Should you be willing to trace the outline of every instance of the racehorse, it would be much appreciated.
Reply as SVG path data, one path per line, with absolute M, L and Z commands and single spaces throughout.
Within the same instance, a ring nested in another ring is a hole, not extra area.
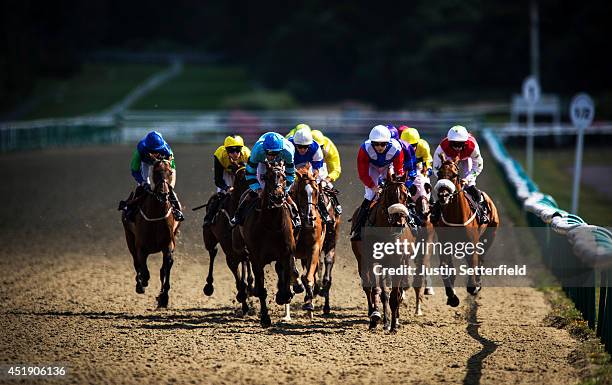
M 383 322 L 385 331 L 396 332 L 399 325 L 399 312 L 405 281 L 405 277 L 394 275 L 387 278 L 374 274 L 375 263 L 374 258 L 368 250 L 362 250 L 362 240 L 358 241 L 351 241 L 352 250 L 356 258 L 364 292 L 368 302 L 368 315 L 370 319 L 369 329 L 375 329 L 382 317 L 379 308 L 382 303 L 384 317 Z M 408 191 L 405 185 L 406 175 L 396 177 L 388 171 L 386 180 L 379 195 L 380 199 L 373 201 L 366 225 L 389 229 L 393 239 L 405 240 L 409 242 L 414 242 L 414 237 L 407 226 L 409 222 L 408 199 Z M 400 266 L 404 265 L 410 257 L 410 253 L 396 256 L 395 262 Z M 385 287 L 387 279 L 391 281 L 391 291 L 389 295 Z M 353 214 L 352 221 L 356 221 L 358 209 Z M 389 320 L 389 311 L 391 316 Z
M 245 177 L 245 167 L 240 167 L 235 171 L 233 188 L 230 193 L 214 194 L 206 205 L 210 205 L 213 199 L 222 199 L 219 209 L 210 225 L 204 225 L 202 229 L 203 239 L 205 247 L 208 252 L 210 257 L 208 273 L 203 291 L 205 295 L 210 296 L 214 293 L 213 280 L 213 271 L 215 258 L 218 251 L 217 244 L 220 244 L 223 251 L 226 257 L 226 263 L 234 276 L 237 291 L 236 300 L 241 303 L 243 315 L 247 314 L 249 310 L 248 302 L 247 301 L 249 294 L 253 292 L 253 278 L 250 264 L 246 256 L 235 253 L 232 246 L 232 227 L 230 223 L 231 218 L 233 217 L 238 206 L 240 197 L 248 187 Z
M 416 239 L 422 241 L 426 241 L 425 245 L 429 245 L 433 243 L 435 239 L 435 230 L 430 218 L 430 201 L 432 188 L 430 180 L 427 175 L 427 171 L 424 167 L 417 175 L 409 189 L 411 199 L 415 206 L 416 217 L 418 228 Z M 415 311 L 415 315 L 422 315 L 422 303 L 424 299 L 424 295 L 433 295 L 433 287 L 423 287 L 423 278 L 430 279 L 432 278 L 424 276 L 420 273 L 423 266 L 430 267 L 430 262 L 433 248 L 425 247 L 415 257 L 415 264 L 417 273 L 414 277 L 413 286 L 416 298 Z
M 332 271 L 335 260 L 336 246 L 339 234 L 339 228 L 341 221 L 341 216 L 336 210 L 331 200 L 335 200 L 338 205 L 337 198 L 339 191 L 329 186 L 323 180 L 320 184 L 320 190 L 323 195 L 323 201 L 333 224 L 325 224 L 325 238 L 323 243 L 322 252 L 323 258 L 319 258 L 318 278 L 314 290 L 315 294 L 324 297 L 323 313 L 326 315 L 330 314 L 331 310 L 329 296 L 330 298 L 330 290 L 332 282 Z
M 296 178 L 289 192 L 290 196 L 297 205 L 302 225 L 296 246 L 296 251 L 295 258 L 301 260 L 304 273 L 300 278 L 305 289 L 305 295 L 303 309 L 307 312 L 307 316 L 311 319 L 314 308 L 312 303 L 314 295 L 313 291 L 315 283 L 315 275 L 317 271 L 319 263 L 319 258 L 322 251 L 325 235 L 324 230 L 324 226 L 321 215 L 318 211 L 317 205 L 320 192 L 318 183 L 316 181 L 318 171 L 311 173 L 309 167 L 304 167 L 296 170 Z M 290 320 L 289 304 L 285 306 L 285 320 Z
M 234 251 L 241 255 L 248 253 L 248 257 L 251 262 L 255 279 L 255 292 L 260 301 L 260 324 L 264 327 L 269 327 L 271 323 L 266 302 L 267 294 L 264 278 L 264 267 L 275 260 L 275 268 L 278 278 L 276 298 L 276 303 L 280 305 L 290 304 L 293 294 L 290 288 L 291 277 L 295 268 L 294 258 L 296 247 L 293 231 L 293 224 L 285 190 L 286 182 L 283 161 L 279 162 L 265 162 L 266 171 L 263 177 L 264 187 L 262 192 L 257 199 L 255 209 L 245 214 L 244 223 L 233 228 L 232 239 Z
M 128 248 L 133 257 L 136 274 L 136 293 L 144 294 L 150 275 L 147 266 L 148 255 L 159 252 L 163 253 L 163 262 L 160 271 L 161 289 L 157 299 L 159 309 L 168 307 L 170 284 L 170 273 L 173 263 L 173 254 L 176 244 L 175 240 L 180 222 L 176 221 L 172 213 L 172 208 L 169 197 L 172 187 L 171 182 L 173 175 L 170 161 L 166 159 L 157 159 L 153 166 L 152 176 L 153 186 L 141 200 L 134 221 L 130 221 L 123 215 L 122 219 Z
M 469 267 L 475 267 L 482 266 L 483 258 L 495 239 L 496 232 L 500 224 L 500 219 L 495 205 L 490 197 L 484 191 L 482 194 L 488 207 L 489 215 L 489 222 L 481 225 L 476 219 L 476 209 L 470 206 L 470 198 L 465 192 L 461 183 L 457 159 L 446 160 L 441 156 L 442 163 L 438 173 L 438 181 L 434 189 L 440 204 L 440 217 L 436 224 L 439 240 L 444 244 L 448 242 L 470 242 L 473 246 L 481 242 L 483 252 L 479 255 L 474 246 L 472 254 L 467 257 Z M 455 274 L 453 273 L 454 269 L 450 269 L 451 274 L 443 277 L 448 305 L 455 307 L 459 305 L 459 299 L 456 295 L 454 289 Z M 468 277 L 467 284 L 467 291 L 475 296 L 482 288 L 480 275 L 473 274 Z M 442 267 L 448 267 L 453 268 L 453 255 L 441 253 L 440 258 Z M 473 205 L 479 205 L 476 201 Z

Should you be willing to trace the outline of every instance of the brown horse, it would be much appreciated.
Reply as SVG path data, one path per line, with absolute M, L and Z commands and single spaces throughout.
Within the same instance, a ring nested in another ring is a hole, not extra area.
M 229 221 L 234 215 L 238 206 L 240 197 L 248 187 L 245 177 L 245 168 L 242 167 L 236 170 L 234 178 L 234 184 L 231 192 L 226 194 L 213 196 L 208 204 L 214 199 L 223 199 L 221 206 L 210 225 L 204 225 L 202 230 L 204 245 L 210 256 L 209 267 L 208 273 L 203 291 L 205 295 L 210 296 L 214 293 L 213 281 L 214 283 L 213 272 L 215 258 L 218 251 L 217 246 L 219 243 L 226 257 L 226 263 L 234 276 L 237 291 L 236 300 L 241 304 L 243 314 L 247 314 L 249 310 L 247 301 L 249 293 L 253 291 L 253 278 L 250 264 L 246 256 L 235 253 L 232 246 L 232 227 Z
M 264 278 L 264 269 L 266 265 L 274 261 L 278 280 L 277 286 L 276 303 L 280 305 L 290 304 L 293 294 L 290 288 L 291 277 L 295 267 L 294 257 L 296 248 L 296 244 L 293 234 L 293 224 L 285 190 L 286 182 L 283 162 L 266 162 L 266 172 L 263 177 L 265 185 L 254 210 L 246 213 L 243 224 L 234 228 L 232 233 L 233 249 L 240 255 L 247 254 L 252 266 L 255 279 L 255 292 L 260 301 L 260 322 L 263 327 L 269 327 L 271 323 L 266 302 L 267 294 Z
M 397 275 L 388 277 L 376 275 L 374 271 L 376 263 L 369 250 L 362 250 L 362 241 L 351 241 L 352 250 L 356 258 L 364 292 L 368 302 L 368 315 L 370 319 L 369 329 L 375 329 L 379 321 L 383 319 L 385 331 L 395 332 L 399 326 L 399 310 L 402 299 L 402 295 L 405 284 L 405 278 Z M 393 239 L 405 240 L 409 242 L 414 242 L 414 237 L 407 226 L 409 213 L 407 208 L 408 200 L 408 192 L 405 184 L 406 176 L 395 177 L 388 172 L 386 181 L 380 193 L 380 199 L 374 202 L 369 214 L 367 225 L 374 227 L 385 228 L 389 230 L 385 235 L 391 235 Z M 409 253 L 401 255 L 396 255 L 396 262 L 400 265 L 404 265 L 410 257 Z M 387 293 L 385 285 L 387 280 L 391 280 L 391 293 Z M 356 220 L 358 210 L 354 211 L 352 221 Z M 381 316 L 379 307 L 383 306 L 384 320 Z
M 317 271 L 325 235 L 323 222 L 317 207 L 320 192 L 318 183 L 316 181 L 318 171 L 311 173 L 309 168 L 304 167 L 300 169 L 296 170 L 296 178 L 289 192 L 292 199 L 296 204 L 301 218 L 302 226 L 298 238 L 295 257 L 301 260 L 304 273 L 300 278 L 305 289 L 305 294 L 304 303 L 302 308 L 306 311 L 309 318 L 312 318 L 312 314 L 314 307 L 312 303 L 314 295 L 313 291 L 315 284 L 315 275 Z M 290 320 L 289 304 L 285 306 L 285 320 Z
M 159 252 L 163 253 L 163 263 L 160 271 L 161 289 L 157 300 L 159 309 L 168 307 L 170 284 L 170 273 L 173 263 L 173 254 L 176 243 L 175 239 L 180 222 L 176 221 L 173 216 L 171 203 L 168 198 L 172 188 L 171 183 L 173 171 L 169 160 L 157 160 L 154 164 L 152 173 L 153 187 L 140 202 L 134 221 L 129 221 L 124 215 L 122 219 L 128 248 L 133 257 L 136 274 L 136 292 L 143 295 L 150 276 L 147 266 L 148 255 Z
M 488 195 L 481 192 L 487 204 L 489 213 L 489 222 L 481 225 L 476 219 L 476 212 L 471 207 L 466 193 L 461 183 L 457 159 L 447 160 L 441 157 L 442 163 L 439 169 L 435 191 L 441 207 L 440 212 L 440 218 L 436 224 L 439 240 L 443 243 L 469 242 L 475 245 L 482 241 L 483 251 L 480 255 L 475 251 L 467 257 L 469 267 L 475 267 L 482 266 L 483 258 L 495 239 L 496 232 L 500 224 L 500 219 L 495 205 Z M 443 278 L 447 299 L 447 304 L 453 307 L 459 306 L 459 299 L 454 292 L 454 284 L 455 278 L 454 269 L 449 269 L 450 274 Z M 468 277 L 467 290 L 470 294 L 475 295 L 481 290 L 481 279 L 479 275 L 473 274 Z M 440 257 L 442 267 L 453 268 L 453 255 L 442 253 Z
M 430 218 L 430 201 L 432 188 L 429 177 L 426 174 L 427 170 L 424 168 L 417 175 L 409 189 L 411 199 L 415 206 L 417 221 L 419 226 L 416 237 L 419 241 L 424 240 L 428 245 L 435 241 L 435 230 Z M 430 282 L 432 278 L 420 274 L 423 266 L 430 268 L 431 252 L 431 248 L 427 247 L 419 253 L 414 258 L 417 273 L 414 277 L 413 286 L 416 298 L 415 315 L 422 315 L 422 303 L 424 299 L 424 295 L 433 295 L 433 288 L 430 283 L 427 287 L 423 287 L 423 277 Z
M 324 314 L 328 315 L 331 311 L 329 296 L 332 282 L 332 271 L 335 260 L 336 246 L 339 234 L 339 228 L 341 221 L 341 215 L 337 213 L 332 203 L 331 195 L 337 195 L 338 191 L 326 185 L 325 181 L 320 183 L 320 190 L 323 195 L 323 201 L 330 217 L 333 219 L 333 225 L 325 224 L 325 237 L 322 249 L 323 258 L 319 258 L 318 278 L 315 288 L 315 294 L 324 297 L 325 302 L 323 308 Z

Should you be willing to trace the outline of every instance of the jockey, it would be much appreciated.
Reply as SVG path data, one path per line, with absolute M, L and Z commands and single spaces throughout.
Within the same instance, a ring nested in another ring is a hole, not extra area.
M 319 183 L 327 177 L 327 169 L 324 160 L 323 153 L 318 143 L 314 141 L 312 134 L 310 129 L 302 128 L 296 131 L 294 136 L 293 136 L 288 139 L 294 146 L 296 150 L 294 157 L 294 163 L 296 168 L 304 167 L 308 163 L 309 163 L 313 172 L 317 170 L 317 175 L 316 182 Z M 317 205 L 322 218 L 325 223 L 331 223 L 331 219 L 324 203 L 322 194 L 319 194 Z
M 423 167 L 427 170 L 429 176 L 431 175 L 432 169 L 432 157 L 430 152 L 430 148 L 427 142 L 423 139 L 421 139 L 418 130 L 414 128 L 405 126 L 400 127 L 401 133 L 401 139 L 405 142 L 411 145 L 411 147 L 415 150 L 416 156 L 417 165 L 419 169 Z
M 327 192 L 336 213 L 338 215 L 342 215 L 342 208 L 338 201 L 337 194 L 338 194 L 337 190 L 333 190 L 333 183 L 341 176 L 341 169 L 340 156 L 337 148 L 334 143 L 319 130 L 312 130 L 311 132 L 314 140 L 319 144 L 323 153 L 325 165 L 328 173 L 325 179 L 324 187 L 324 192 Z M 326 187 L 330 187 L 327 190 Z
M 218 210 L 222 202 L 222 197 L 233 190 L 234 176 L 237 169 L 244 167 L 250 156 L 250 149 L 244 145 L 243 138 L 237 135 L 225 137 L 223 145 L 218 147 L 213 156 L 214 162 L 214 182 L 217 188 L 217 193 L 209 202 L 207 206 L 207 212 L 204 218 L 204 225 L 210 225 Z
M 184 217 L 181 211 L 181 206 L 173 189 L 176 181 L 176 171 L 173 153 L 170 147 L 163 138 L 161 134 L 155 131 L 151 131 L 138 143 L 136 148 L 133 153 L 131 161 L 131 173 L 138 185 L 135 191 L 133 199 L 128 202 L 121 202 L 120 209 L 127 208 L 126 217 L 132 218 L 135 206 L 145 192 L 151 190 L 150 182 L 150 175 L 152 167 L 156 160 L 154 156 L 160 156 L 165 159 L 169 159 L 173 170 L 169 199 L 171 203 L 175 220 L 179 221 L 183 221 Z
M 405 183 L 407 187 L 411 186 L 417 174 L 416 159 L 415 152 L 413 148 L 405 142 L 401 140 L 399 134 L 399 130 L 394 126 L 389 124 L 385 126 L 389 129 L 391 134 L 391 138 L 397 140 L 400 144 L 402 148 L 404 162 L 403 163 L 403 168 L 408 177 Z
M 319 145 L 323 153 L 324 159 L 325 164 L 328 172 L 327 177 L 325 178 L 327 182 L 332 183 L 339 179 L 341 173 L 341 169 L 340 156 L 337 148 L 334 143 L 319 130 L 312 130 L 311 133 L 313 138 Z
M 284 165 L 286 182 L 285 191 L 288 191 L 295 178 L 294 155 L 295 150 L 293 144 L 278 133 L 272 132 L 267 132 L 260 137 L 255 144 L 249 158 L 246 168 L 246 179 L 249 184 L 249 188 L 242 196 L 236 213 L 232 221 L 232 225 L 242 224 L 244 212 L 248 206 L 246 202 L 251 200 L 259 195 L 262 190 L 261 178 L 266 171 L 264 161 L 283 161 Z M 291 209 L 294 222 L 294 230 L 298 229 L 301 225 L 298 210 L 293 201 L 288 197 L 288 202 Z
M 365 191 L 364 200 L 359 209 L 356 220 L 353 224 L 351 230 L 351 239 L 356 241 L 361 239 L 361 227 L 364 226 L 368 216 L 371 202 L 377 197 L 379 178 L 384 179 L 389 168 L 398 175 L 403 175 L 403 153 L 400 143 L 396 140 L 391 138 L 391 134 L 388 128 L 382 125 L 373 126 L 368 138 L 360 147 L 357 159 L 359 177 L 365 187 Z
M 447 135 L 438 146 L 433 157 L 433 168 L 438 172 L 442 164 L 441 156 L 445 159 L 453 159 L 457 158 L 461 164 L 462 173 L 460 183 L 464 187 L 464 191 L 468 192 L 477 205 L 477 214 L 479 217 L 479 222 L 483 224 L 488 222 L 487 208 L 481 192 L 475 187 L 476 179 L 483 169 L 483 159 L 480 153 L 478 144 L 473 136 L 469 134 L 466 128 L 462 126 L 457 125 L 450 128 Z

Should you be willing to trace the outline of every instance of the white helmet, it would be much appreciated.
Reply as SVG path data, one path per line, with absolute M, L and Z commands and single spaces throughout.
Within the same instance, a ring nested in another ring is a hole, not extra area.
M 373 142 L 389 142 L 391 139 L 391 134 L 389 130 L 386 126 L 382 125 L 378 125 L 374 127 L 373 127 L 369 135 L 369 140 Z
M 466 128 L 463 126 L 457 125 L 452 127 L 451 127 L 448 132 L 447 137 L 449 141 L 462 142 L 466 142 L 468 139 L 468 132 Z
M 296 145 L 309 145 L 313 143 L 313 137 L 310 129 L 307 129 L 304 128 L 300 129 L 295 132 L 293 140 Z

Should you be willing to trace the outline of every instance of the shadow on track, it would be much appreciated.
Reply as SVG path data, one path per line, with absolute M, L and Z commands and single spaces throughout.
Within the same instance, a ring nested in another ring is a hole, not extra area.
M 470 296 L 468 300 L 470 304 L 469 311 L 467 317 L 467 333 L 482 345 L 482 349 L 478 352 L 470 357 L 467 362 L 467 372 L 463 382 L 464 385 L 479 385 L 482 375 L 482 369 L 483 361 L 490 355 L 494 353 L 498 346 L 497 344 L 481 336 L 479 332 L 480 323 L 478 321 L 477 313 L 479 305 L 474 298 Z

